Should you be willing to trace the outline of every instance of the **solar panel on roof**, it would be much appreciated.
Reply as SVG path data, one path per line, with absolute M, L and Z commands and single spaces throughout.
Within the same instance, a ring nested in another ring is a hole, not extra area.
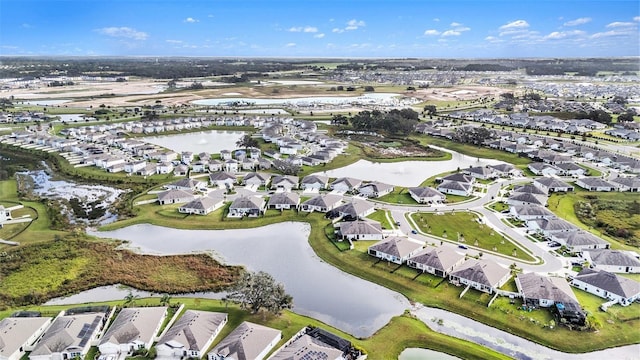
M 101 321 L 101 317 L 100 316 L 96 316 L 91 324 L 84 324 L 83 328 L 80 333 L 78 337 L 81 337 L 82 339 L 79 344 L 80 347 L 84 347 L 90 339 L 94 331 Z

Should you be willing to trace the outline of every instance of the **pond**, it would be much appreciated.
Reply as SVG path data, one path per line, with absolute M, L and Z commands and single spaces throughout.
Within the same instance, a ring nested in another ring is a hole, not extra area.
M 285 285 L 286 291 L 294 297 L 294 311 L 317 319 L 359 337 L 367 337 L 385 325 L 394 316 L 400 315 L 409 305 L 407 299 L 397 293 L 380 286 L 345 273 L 319 259 L 308 243 L 309 225 L 304 223 L 286 222 L 253 229 L 223 230 L 184 230 L 167 228 L 145 224 L 132 226 L 114 231 L 93 233 L 92 235 L 130 241 L 130 247 L 142 253 L 157 254 L 186 254 L 196 252 L 210 252 L 227 264 L 244 265 L 250 270 L 268 272 L 277 280 Z M 88 298 L 84 296 L 84 302 L 102 300 L 104 297 Z M 115 299 L 122 299 L 123 295 L 119 293 Z
M 203 152 L 207 152 L 211 154 L 216 154 L 223 150 L 232 150 L 236 148 L 236 142 L 245 135 L 245 132 L 239 131 L 228 131 L 213 130 L 200 132 L 161 136 L 154 136 L 141 138 L 143 141 L 167 148 L 179 153 L 185 151 L 190 151 L 196 154 Z
M 23 104 L 32 105 L 48 106 L 64 104 L 64 103 L 71 102 L 71 100 L 65 99 L 43 99 L 41 100 L 34 100 L 22 101 Z
M 360 160 L 354 163 L 344 167 L 324 172 L 323 173 L 332 178 L 345 177 L 350 177 L 368 181 L 374 180 L 389 184 L 398 186 L 411 187 L 420 185 L 423 181 L 433 176 L 447 172 L 467 168 L 470 166 L 482 166 L 501 163 L 497 160 L 472 157 L 455 152 L 448 151 L 452 153 L 452 159 L 443 161 L 411 161 L 380 163 L 364 160 Z
M 373 104 L 394 103 L 398 102 L 400 94 L 390 93 L 371 93 L 358 96 L 321 96 L 290 98 L 253 98 L 239 97 L 215 98 L 196 100 L 192 104 L 210 106 L 227 106 L 232 104 L 245 105 L 264 105 L 285 104 L 298 105 L 303 106 L 313 104 L 347 104 L 351 103 L 366 104 Z

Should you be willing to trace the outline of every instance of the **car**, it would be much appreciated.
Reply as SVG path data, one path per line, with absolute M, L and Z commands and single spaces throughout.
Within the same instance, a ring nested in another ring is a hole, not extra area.
M 417 234 L 418 233 L 417 230 L 413 229 L 411 231 L 412 234 Z
M 464 245 L 458 245 L 459 248 L 467 250 L 465 249 L 468 249 L 468 247 Z
M 396 221 L 395 224 L 397 226 L 401 226 L 401 225 L 399 221 Z

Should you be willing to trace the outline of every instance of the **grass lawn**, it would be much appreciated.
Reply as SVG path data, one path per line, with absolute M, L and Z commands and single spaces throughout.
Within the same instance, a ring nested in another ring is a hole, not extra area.
M 513 256 L 526 261 L 535 261 L 535 258 L 518 248 L 514 255 L 514 251 L 517 247 L 511 240 L 496 232 L 491 228 L 483 224 L 478 223 L 476 214 L 468 212 L 450 212 L 439 215 L 434 213 L 418 213 L 411 214 L 411 218 L 417 225 L 420 231 L 435 236 L 445 238 L 451 241 L 458 241 L 487 250 L 509 256 Z
M 377 221 L 381 224 L 383 230 L 384 229 L 394 229 L 395 227 L 389 220 L 389 211 L 387 210 L 377 210 L 371 214 L 366 217 L 368 218 Z
M 600 177 L 602 176 L 602 172 L 594 168 L 590 167 L 580 164 L 577 165 L 579 166 L 587 171 L 587 175 L 590 176 L 596 177 Z
M 509 209 L 509 205 L 505 203 L 501 202 L 495 202 L 489 206 L 489 208 L 497 212 L 501 212 Z
M 377 199 L 382 202 L 394 204 L 400 204 L 419 205 L 410 195 L 407 188 L 403 187 L 399 187 L 395 186 L 393 192 L 392 192 Z

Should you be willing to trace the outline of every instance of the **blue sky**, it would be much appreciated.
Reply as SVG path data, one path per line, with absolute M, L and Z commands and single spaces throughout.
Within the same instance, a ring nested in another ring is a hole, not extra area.
M 0 55 L 149 56 L 216 56 L 279 57 L 397 57 L 448 58 L 640 56 L 639 30 L 640 8 L 638 0 L 585 1 L 575 0 L 488 0 L 434 0 L 323 0 L 205 0 L 196 1 L 148 0 L 0 0 Z

